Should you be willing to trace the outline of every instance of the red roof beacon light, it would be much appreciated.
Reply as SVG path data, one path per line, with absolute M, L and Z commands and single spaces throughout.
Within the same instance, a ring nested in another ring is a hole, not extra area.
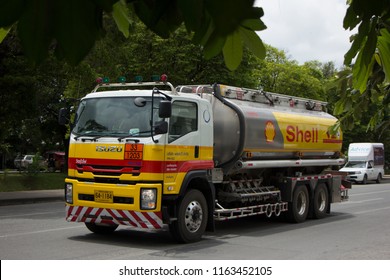
M 161 81 L 165 83 L 167 82 L 168 78 L 168 77 L 166 74 L 162 74 L 160 78 Z
M 96 80 L 97 85 L 98 84 L 102 84 L 103 82 L 103 78 L 102 77 L 98 77 Z

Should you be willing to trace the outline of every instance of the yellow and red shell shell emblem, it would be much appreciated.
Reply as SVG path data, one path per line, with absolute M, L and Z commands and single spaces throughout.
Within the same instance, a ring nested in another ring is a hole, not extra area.
M 275 129 L 275 127 L 272 121 L 267 121 L 265 127 L 265 132 L 264 130 L 266 141 L 267 142 L 273 142 L 276 134 Z

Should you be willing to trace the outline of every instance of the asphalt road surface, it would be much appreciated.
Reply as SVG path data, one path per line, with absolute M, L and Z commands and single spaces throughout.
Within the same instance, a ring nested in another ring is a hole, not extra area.
M 259 216 L 218 223 L 216 232 L 206 234 L 201 242 L 190 244 L 176 244 L 167 230 L 159 231 L 144 231 L 121 226 L 112 235 L 102 236 L 90 233 L 83 224 L 66 222 L 64 218 L 64 202 L 52 202 L 5 206 L 0 207 L 0 260 L 28 260 L 32 259 L 65 260 L 92 259 L 125 260 L 170 260 L 175 259 L 186 260 L 221 259 L 232 260 L 236 259 L 269 260 L 353 260 L 390 259 L 390 184 L 385 181 L 381 184 L 353 185 L 349 201 L 332 205 L 332 213 L 322 220 L 308 220 L 302 224 L 292 224 Z

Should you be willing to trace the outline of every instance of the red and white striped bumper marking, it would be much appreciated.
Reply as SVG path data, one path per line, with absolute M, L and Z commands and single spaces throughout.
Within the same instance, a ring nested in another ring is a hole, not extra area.
M 160 229 L 163 227 L 162 216 L 161 212 L 138 212 L 134 211 L 122 210 L 99 208 L 88 207 L 80 206 L 70 206 L 66 205 L 66 220 L 70 222 L 82 222 L 105 223 L 110 223 L 150 229 Z

